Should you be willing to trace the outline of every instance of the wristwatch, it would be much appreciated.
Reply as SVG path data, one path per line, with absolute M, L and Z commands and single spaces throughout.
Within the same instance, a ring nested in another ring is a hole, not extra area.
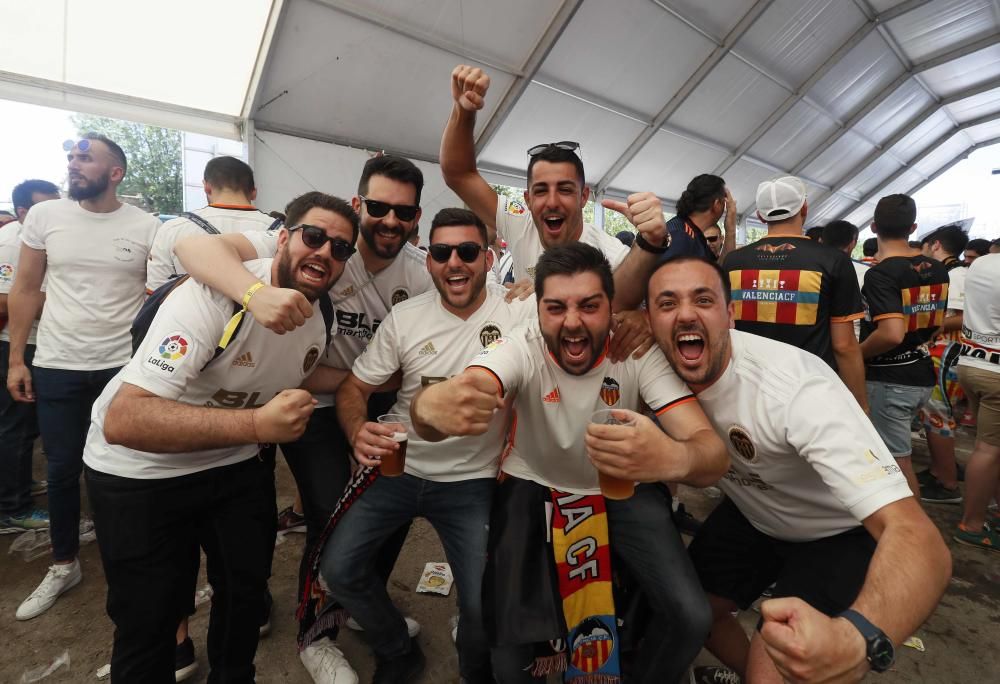
M 877 673 L 885 672 L 893 665 L 895 657 L 895 650 L 892 642 L 883 632 L 860 613 L 852 609 L 848 609 L 836 616 L 842 618 L 850 622 L 862 635 L 866 643 L 866 657 L 872 670 Z
M 671 243 L 671 237 L 668 231 L 665 238 L 665 244 L 662 246 L 655 246 L 646 240 L 641 233 L 637 233 L 634 241 L 637 246 L 645 251 L 657 254 L 664 254 L 669 250 Z

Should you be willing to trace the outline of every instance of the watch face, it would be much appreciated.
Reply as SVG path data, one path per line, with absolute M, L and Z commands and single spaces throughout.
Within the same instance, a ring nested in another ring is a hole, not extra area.
M 894 648 L 890 640 L 883 636 L 878 636 L 872 641 L 870 649 L 870 663 L 874 671 L 879 672 L 884 672 L 894 663 Z

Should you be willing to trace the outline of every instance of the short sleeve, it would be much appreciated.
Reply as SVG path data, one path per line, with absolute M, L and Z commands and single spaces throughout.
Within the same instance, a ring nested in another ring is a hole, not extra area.
M 367 346 L 354 362 L 352 372 L 358 379 L 370 385 L 377 386 L 384 384 L 402 365 L 396 320 L 391 310 L 387 317 L 379 326 L 373 337 Z
M 480 351 L 470 363 L 467 368 L 480 368 L 489 372 L 497 380 L 502 397 L 516 394 L 519 387 L 523 384 L 530 367 L 523 338 L 507 337 L 501 337 Z
M 865 276 L 865 282 L 862 292 L 867 303 L 870 320 L 874 322 L 886 318 L 903 318 L 902 297 L 899 286 L 894 281 L 883 269 L 873 268 Z
M 496 226 L 499 238 L 510 242 L 518 237 L 519 229 L 524 222 L 524 218 L 527 214 L 527 208 L 522 200 L 514 198 L 508 198 L 502 195 L 497 195 Z
M 629 253 L 629 248 L 624 245 L 621 241 L 614 237 L 609 235 L 601 229 L 592 226 L 589 228 L 597 234 L 597 243 L 595 246 L 600 249 L 607 259 L 613 271 L 617 270 L 625 260 Z
M 18 258 L 18 252 L 20 248 L 20 242 L 9 243 L 5 241 L 0 247 L 0 294 L 8 294 L 13 284 L 16 274 Z
M 44 213 L 37 210 L 28 212 L 22 225 L 21 239 L 22 243 L 33 249 L 42 250 L 46 250 L 45 241 L 44 228 L 38 217 Z
M 660 415 L 674 407 L 690 401 L 695 401 L 695 396 L 688 386 L 681 380 L 671 368 L 663 355 L 655 350 L 646 353 L 639 361 L 636 371 L 638 377 L 640 398 L 653 410 L 656 415 Z
M 279 230 L 270 230 L 266 231 L 250 231 L 241 233 L 242 236 L 247 239 L 256 251 L 258 259 L 270 258 L 274 258 L 277 252 L 277 241 Z
M 179 236 L 179 231 L 173 226 L 164 225 L 156 234 L 150 252 L 149 262 L 147 266 L 147 273 L 146 288 L 147 294 L 152 292 L 165 283 L 173 276 L 177 274 L 174 263 L 174 258 L 172 250 Z
M 202 368 L 211 360 L 225 326 L 232 314 L 232 309 L 224 309 L 221 301 L 217 301 L 209 289 L 190 279 L 172 292 L 162 303 L 139 349 L 126 368 L 122 377 L 122 381 L 142 388 L 162 398 L 176 400 L 182 396 L 188 384 L 200 374 Z
M 856 273 L 850 259 L 845 255 L 838 253 L 833 272 L 834 281 L 831 296 L 830 313 L 831 319 L 835 322 L 844 322 L 856 320 L 862 318 L 864 314 L 864 308 L 861 297 L 861 292 L 858 286 Z
M 831 371 L 830 375 L 814 375 L 806 378 L 790 392 L 785 415 L 777 417 L 783 421 L 778 427 L 785 432 L 787 441 L 818 474 L 834 496 L 860 522 L 884 506 L 912 495 L 904 476 L 870 421 L 844 386 Z M 824 420 L 816 421 L 816 415 L 822 415 Z
M 947 305 L 947 309 L 957 311 L 964 311 L 965 293 L 965 285 L 967 273 L 967 268 L 963 267 L 958 267 L 949 271 L 949 288 Z

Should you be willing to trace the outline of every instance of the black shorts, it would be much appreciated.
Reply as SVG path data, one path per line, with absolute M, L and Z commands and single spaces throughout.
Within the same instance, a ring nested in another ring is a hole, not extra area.
M 863 526 L 826 538 L 805 542 L 788 542 L 772 538 L 754 527 L 728 497 L 716 509 L 704 523 L 689 547 L 689 552 L 705 592 L 734 601 L 744 611 L 773 583 L 773 597 L 798 597 L 825 614 L 833 616 L 850 607 L 863 585 L 876 542 Z

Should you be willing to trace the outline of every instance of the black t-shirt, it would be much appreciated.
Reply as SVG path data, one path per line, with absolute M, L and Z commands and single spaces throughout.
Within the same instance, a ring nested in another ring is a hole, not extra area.
M 671 239 L 670 247 L 660 258 L 660 263 L 675 257 L 684 256 L 696 256 L 715 262 L 716 258 L 702 232 L 699 228 L 682 217 L 676 216 L 667 222 L 666 227 Z
M 935 374 L 927 346 L 937 328 L 943 325 L 947 307 L 949 278 L 946 266 L 935 260 L 918 255 L 911 257 L 891 257 L 881 261 L 866 273 L 863 290 L 868 315 L 861 323 L 861 338 L 863 342 L 875 330 L 879 321 L 891 318 L 903 319 L 906 332 L 902 343 L 893 349 L 867 361 L 866 380 L 914 386 L 934 386 Z
M 723 269 L 729 273 L 735 312 L 736 329 L 774 339 L 806 350 L 820 357 L 836 370 L 830 328 L 831 322 L 847 322 L 862 319 L 864 311 L 855 271 L 849 257 L 843 252 L 799 236 L 775 236 L 765 238 L 732 252 L 724 258 Z

